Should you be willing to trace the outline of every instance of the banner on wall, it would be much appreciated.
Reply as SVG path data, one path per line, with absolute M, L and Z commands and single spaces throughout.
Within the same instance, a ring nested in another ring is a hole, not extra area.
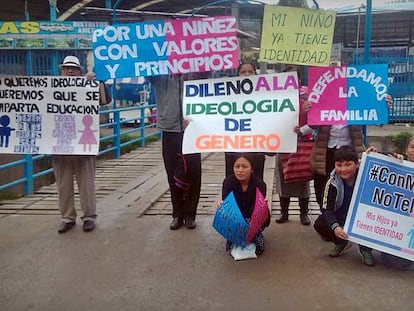
M 297 145 L 297 135 L 293 130 L 298 123 L 299 111 L 299 98 L 297 72 L 285 72 L 285 73 L 225 78 L 209 79 L 188 81 L 184 81 L 183 108 L 183 116 L 190 121 L 184 133 L 183 144 L 183 153 L 216 152 L 295 152 Z
M 400 257 L 414 261 L 414 162 L 400 160 L 376 153 L 370 153 L 363 155 L 350 206 L 344 228 L 350 239 L 348 240 Z
M 308 68 L 308 85 L 309 95 L 308 99 L 312 104 L 310 111 L 308 113 L 308 124 L 313 125 L 347 124 L 352 125 L 363 125 L 386 124 L 388 123 L 389 112 L 387 103 L 385 99 L 387 94 L 388 86 L 388 69 L 387 65 L 361 65 L 359 66 L 312 67 Z
M 224 16 L 222 17 L 196 18 L 177 20 L 166 20 L 150 21 L 133 24 L 124 24 L 108 26 L 104 28 L 96 29 L 93 35 L 93 48 L 95 68 L 97 79 L 102 80 L 125 77 L 148 76 L 197 72 L 207 72 L 238 68 L 238 42 L 236 34 L 237 28 L 236 18 Z
M 40 76 L 0 76 L 0 153 L 19 154 L 71 154 L 94 155 L 98 154 L 99 148 L 99 83 L 95 80 L 88 80 L 84 77 Z
M 332 11 L 279 6 L 273 5 L 265 5 L 264 12 L 260 53 L 259 59 L 263 62 L 318 66 L 328 66 L 330 63 L 330 58 L 334 33 L 336 12 Z
M 0 49 L 78 49 L 92 49 L 92 34 L 95 28 L 107 26 L 108 22 L 96 21 L 0 21 Z

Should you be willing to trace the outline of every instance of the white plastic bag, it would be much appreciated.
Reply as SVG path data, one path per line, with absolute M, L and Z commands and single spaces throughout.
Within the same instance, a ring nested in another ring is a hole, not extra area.
M 231 249 L 231 254 L 236 261 L 240 260 L 251 259 L 255 259 L 257 258 L 256 251 L 256 247 L 255 243 L 250 243 L 244 247 L 233 245 Z

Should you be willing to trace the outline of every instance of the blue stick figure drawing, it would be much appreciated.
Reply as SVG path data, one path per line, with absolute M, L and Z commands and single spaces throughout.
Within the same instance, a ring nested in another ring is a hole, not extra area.
M 410 238 L 408 248 L 413 249 L 414 249 L 414 226 L 413 224 L 413 229 L 410 230 L 407 235 L 411 237 Z
M 15 129 L 8 126 L 10 124 L 10 120 L 9 116 L 5 115 L 4 115 L 0 117 L 0 147 L 4 147 L 7 148 L 9 144 L 9 138 L 11 134 L 11 131 L 15 130 Z

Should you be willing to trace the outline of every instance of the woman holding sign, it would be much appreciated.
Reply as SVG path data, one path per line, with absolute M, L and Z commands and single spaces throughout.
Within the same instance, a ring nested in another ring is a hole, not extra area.
M 252 170 L 253 162 L 251 154 L 236 154 L 233 170 L 233 174 L 225 178 L 222 189 L 222 199 L 225 200 L 228 195 L 233 192 L 236 201 L 239 209 L 244 219 L 252 226 L 251 219 L 256 206 L 257 198 L 257 188 L 264 199 L 266 196 L 266 184 L 259 178 L 253 174 L 253 168 Z M 266 206 L 268 218 L 260 227 L 258 231 L 255 235 L 252 241 L 256 246 L 256 254 L 258 255 L 263 253 L 264 249 L 264 237 L 262 232 L 265 226 L 268 226 L 270 221 L 270 214 L 268 209 Z M 232 247 L 232 243 L 227 242 L 226 249 L 228 250 Z M 221 206 L 221 201 L 218 205 Z
M 299 125 L 293 129 L 298 135 L 297 152 L 289 154 L 278 154 L 276 158 L 276 168 L 275 172 L 276 190 L 280 198 L 281 216 L 276 221 L 276 223 L 284 223 L 288 221 L 289 215 L 290 197 L 297 197 L 299 202 L 300 214 L 300 221 L 302 225 L 310 225 L 311 222 L 308 215 L 309 208 L 310 188 L 310 181 L 313 177 L 310 167 L 309 161 L 310 157 L 310 152 L 313 146 L 313 133 L 311 132 L 303 136 L 300 131 L 303 126 L 307 127 L 307 113 L 303 109 L 303 104 L 306 100 L 308 94 L 307 87 L 301 85 L 299 92 L 300 111 L 299 118 Z M 297 69 L 299 84 L 301 83 L 300 73 Z

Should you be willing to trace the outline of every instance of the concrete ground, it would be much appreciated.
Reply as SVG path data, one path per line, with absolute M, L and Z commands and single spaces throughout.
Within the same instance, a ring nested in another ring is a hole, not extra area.
M 80 221 L 75 228 L 62 236 L 56 233 L 59 215 L 30 215 L 10 214 L 0 219 L 0 311 L 38 310 L 42 311 L 69 310 L 232 310 L 413 310 L 414 284 L 414 271 L 401 271 L 385 267 L 381 262 L 379 252 L 373 251 L 378 263 L 375 267 L 364 266 L 354 245 L 340 258 L 331 258 L 327 255 L 332 245 L 321 240 L 311 226 L 302 226 L 297 216 L 285 224 L 272 223 L 265 231 L 266 251 L 259 259 L 236 262 L 224 249 L 224 240 L 211 226 L 213 215 L 198 216 L 196 230 L 181 229 L 176 231 L 169 230 L 170 215 L 145 215 L 137 218 L 137 211 L 126 204 L 109 196 L 98 201 L 99 216 L 96 230 L 90 233 L 83 233 Z
M 403 132 L 410 132 L 414 134 L 414 124 L 406 123 L 398 123 L 394 124 L 391 124 L 379 126 L 375 125 L 367 126 L 367 135 L 370 136 L 382 136 L 384 137 L 390 135 L 394 135 Z
M 84 233 L 79 223 L 75 229 L 63 235 L 56 234 L 57 217 L 21 216 L 10 216 L 0 220 L 0 283 L 0 310 L 201 310 L 413 310 L 412 299 L 414 292 L 414 271 L 400 271 L 387 268 L 378 262 L 376 267 L 369 267 L 362 264 L 355 245 L 339 258 L 330 258 L 327 254 L 332 245 L 321 240 L 311 227 L 302 226 L 296 218 L 283 225 L 272 224 L 266 231 L 266 251 L 259 259 L 236 262 L 224 249 L 224 240 L 211 228 L 212 216 L 198 217 L 198 227 L 193 231 L 183 228 L 177 231 L 169 231 L 170 216 L 144 216 L 140 218 L 126 212 L 111 218 L 109 212 L 100 214 L 97 229 L 91 233 Z M 378 253 L 374 254 L 379 261 Z

